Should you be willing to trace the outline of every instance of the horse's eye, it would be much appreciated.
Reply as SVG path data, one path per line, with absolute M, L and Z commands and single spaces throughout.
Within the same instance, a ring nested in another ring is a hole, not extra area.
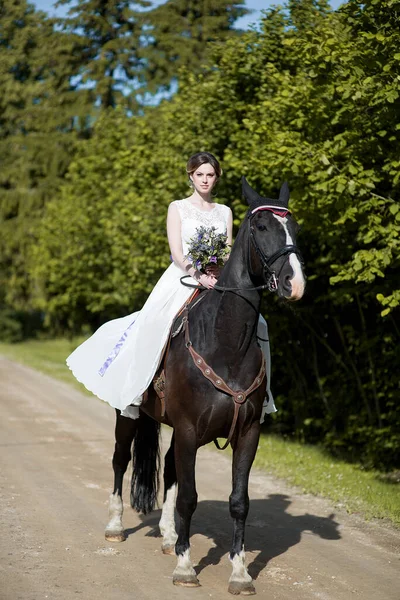
M 259 231 L 264 231 L 268 228 L 266 226 L 261 224 L 257 224 L 256 226 Z

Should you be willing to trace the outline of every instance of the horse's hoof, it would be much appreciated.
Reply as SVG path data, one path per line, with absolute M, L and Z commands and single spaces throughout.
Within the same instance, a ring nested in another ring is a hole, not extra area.
M 201 585 L 199 581 L 195 575 L 188 575 L 182 576 L 184 575 L 175 576 L 174 574 L 173 579 L 173 584 L 178 586 L 189 587 L 200 587 Z
M 105 539 L 110 542 L 117 543 L 124 542 L 127 538 L 124 532 L 105 532 Z
M 255 595 L 256 591 L 254 585 L 250 582 L 243 582 L 233 581 L 229 583 L 228 592 L 234 595 Z
M 166 545 L 162 545 L 162 550 L 163 554 L 167 555 L 171 555 L 175 556 L 175 545 L 167 544 Z

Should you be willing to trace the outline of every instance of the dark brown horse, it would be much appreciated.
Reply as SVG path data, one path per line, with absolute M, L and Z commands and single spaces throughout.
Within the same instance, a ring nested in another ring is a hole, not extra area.
M 165 458 L 164 477 L 164 501 L 160 525 L 165 553 L 176 553 L 178 562 L 173 574 L 173 583 L 190 586 L 199 585 L 190 557 L 190 523 L 197 504 L 195 477 L 195 461 L 198 448 L 219 438 L 229 438 L 233 451 L 233 486 L 229 501 L 230 511 L 234 524 L 231 553 L 232 572 L 229 582 L 229 591 L 234 594 L 253 594 L 255 590 L 245 565 L 244 540 L 245 523 L 249 508 L 248 479 L 260 436 L 260 419 L 266 388 L 265 373 L 261 370 L 263 359 L 257 339 L 257 330 L 262 290 L 267 288 L 286 300 L 299 300 L 304 292 L 305 282 L 296 242 L 297 225 L 288 209 L 289 191 L 286 183 L 282 186 L 278 201 L 260 197 L 243 179 L 243 191 L 249 205 L 249 212 L 240 228 L 229 258 L 214 290 L 202 293 L 205 297 L 186 313 L 190 328 L 172 338 L 165 364 L 165 415 L 162 404 L 152 387 L 148 390 L 148 399 L 140 408 L 140 418 L 135 420 L 124 417 L 117 411 L 115 451 L 113 461 L 115 484 L 110 500 L 110 520 L 106 529 L 106 538 L 111 541 L 121 541 L 125 539 L 122 523 L 122 480 L 133 451 L 133 470 L 131 494 L 131 507 L 146 514 L 153 509 L 157 498 L 159 438 L 160 423 L 166 423 L 173 428 L 172 442 Z M 174 513 L 176 488 L 176 506 L 179 517 L 178 535 L 175 530 Z

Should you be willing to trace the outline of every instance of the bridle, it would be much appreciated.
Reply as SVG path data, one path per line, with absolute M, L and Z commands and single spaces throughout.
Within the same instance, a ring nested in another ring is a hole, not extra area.
M 286 245 L 282 247 L 270 256 L 268 258 L 257 242 L 254 233 L 254 227 L 251 222 L 252 213 L 249 213 L 248 217 L 249 221 L 249 246 L 251 241 L 257 254 L 259 257 L 263 270 L 264 280 L 266 280 L 266 284 L 252 289 L 267 289 L 271 292 L 276 292 L 278 288 L 279 276 L 283 266 L 283 264 L 277 275 L 276 271 L 271 267 L 279 258 L 293 253 L 297 255 L 301 263 L 303 263 L 303 259 L 300 251 L 296 245 Z M 249 266 L 249 272 L 254 275 L 251 268 L 251 263 Z
M 252 243 L 255 251 L 259 258 L 262 266 L 264 279 L 266 283 L 259 286 L 249 287 L 227 287 L 216 284 L 212 289 L 219 291 L 254 291 L 267 290 L 271 292 L 277 292 L 278 288 L 279 278 L 280 273 L 284 265 L 282 265 L 278 273 L 272 267 L 279 258 L 293 253 L 297 255 L 301 264 L 303 264 L 303 259 L 300 251 L 296 245 L 285 245 L 268 257 L 264 252 L 257 242 L 254 233 L 254 228 L 252 221 L 253 213 L 249 211 L 248 216 L 249 233 L 248 237 L 249 243 L 249 250 L 248 254 L 250 263 L 248 266 L 249 272 L 254 276 L 251 266 L 250 251 L 250 244 Z M 181 282 L 184 286 L 200 289 L 204 289 L 203 285 L 193 285 L 185 282 L 182 280 L 191 276 L 185 276 L 181 278 Z M 272 210 L 269 208 L 263 208 L 263 210 Z M 286 214 L 290 212 L 286 210 Z

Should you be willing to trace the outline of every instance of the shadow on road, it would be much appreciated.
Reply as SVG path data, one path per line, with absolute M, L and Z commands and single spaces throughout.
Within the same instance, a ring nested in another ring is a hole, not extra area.
M 253 499 L 250 503 L 250 509 L 246 527 L 245 550 L 249 552 L 258 552 L 257 556 L 248 566 L 248 571 L 255 580 L 271 559 L 284 553 L 290 548 L 300 543 L 303 533 L 309 533 L 327 540 L 339 540 L 341 536 L 338 530 L 339 523 L 335 522 L 333 514 L 328 517 L 321 517 L 306 513 L 302 515 L 292 515 L 286 511 L 292 502 L 289 496 L 280 494 L 272 494 L 264 499 Z M 211 500 L 199 502 L 192 522 L 191 535 L 200 534 L 214 541 L 206 556 L 202 557 L 195 570 L 199 574 L 206 566 L 218 564 L 230 549 L 233 525 L 229 513 L 229 503 L 225 501 L 217 501 Z M 160 511 L 156 511 L 150 515 L 141 517 L 142 522 L 139 526 L 126 530 L 126 535 L 130 536 L 143 527 L 149 527 L 150 531 L 145 535 L 159 537 L 158 523 L 160 516 Z

